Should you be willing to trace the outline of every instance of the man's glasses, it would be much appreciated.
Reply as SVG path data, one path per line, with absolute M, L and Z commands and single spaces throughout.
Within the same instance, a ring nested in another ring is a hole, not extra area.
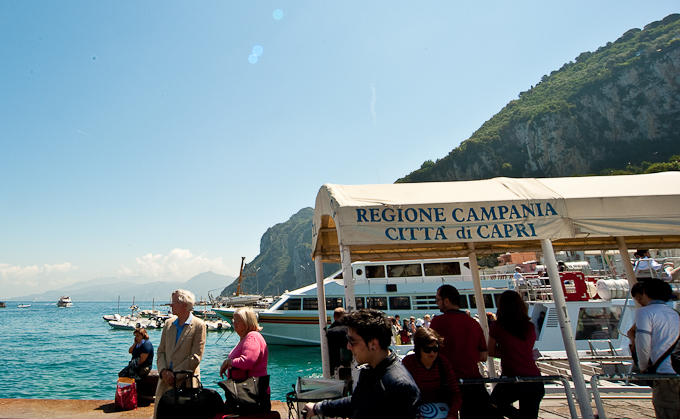
M 421 350 L 425 353 L 429 353 L 433 352 L 438 353 L 439 349 L 439 346 L 437 345 L 433 346 L 426 346 L 421 348 Z
M 360 342 L 360 340 L 353 340 L 348 334 L 347 337 L 347 343 L 352 347 L 354 347 L 356 343 Z

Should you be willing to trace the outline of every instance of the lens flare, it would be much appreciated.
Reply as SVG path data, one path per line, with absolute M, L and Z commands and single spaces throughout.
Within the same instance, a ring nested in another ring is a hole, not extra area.
M 283 16 L 283 13 L 281 9 L 278 9 L 273 12 L 273 16 L 276 20 L 280 20 Z
M 263 47 L 260 45 L 255 45 L 252 50 L 252 53 L 257 56 L 259 57 L 263 52 Z
M 248 61 L 252 64 L 253 64 L 257 63 L 258 59 L 258 56 L 254 54 L 251 54 L 248 59 Z

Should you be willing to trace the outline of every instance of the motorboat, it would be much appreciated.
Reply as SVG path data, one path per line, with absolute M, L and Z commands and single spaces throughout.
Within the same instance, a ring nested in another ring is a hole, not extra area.
M 117 319 L 108 321 L 108 323 L 113 329 L 126 330 L 133 330 L 137 328 L 153 329 L 162 328 L 165 320 L 165 316 L 146 318 L 130 316 L 120 316 L 116 314 Z
M 71 307 L 73 306 L 73 302 L 71 300 L 69 296 L 63 296 L 58 300 L 57 305 L 57 307 L 60 308 L 64 308 Z
M 225 331 L 231 329 L 231 326 L 228 321 L 222 320 L 215 321 L 211 320 L 205 320 L 206 328 L 207 326 L 207 331 Z
M 468 257 L 426 260 L 368 262 L 352 263 L 356 308 L 372 308 L 381 310 L 389 316 L 401 315 L 402 320 L 411 317 L 422 318 L 426 314 L 435 315 L 440 312 L 435 300 L 437 288 L 443 284 L 455 285 L 461 295 L 460 310 L 469 310 L 472 317 L 478 314 Z M 620 348 L 625 337 L 620 333 L 624 311 L 629 319 L 634 307 L 629 299 L 626 303 L 628 284 L 625 279 L 609 279 L 601 277 L 586 277 L 581 271 L 560 273 L 578 351 L 590 352 L 594 341 L 607 341 L 607 347 Z M 320 344 L 318 300 L 316 283 L 296 290 L 285 293 L 267 309 L 258 312 L 259 323 L 263 328 L 261 333 L 270 345 L 314 346 Z M 565 351 L 551 289 L 538 274 L 525 274 L 526 284 L 519 286 L 510 274 L 481 275 L 481 287 L 487 312 L 495 312 L 498 299 L 505 290 L 514 289 L 523 294 L 529 306 L 529 315 L 539 331 L 536 347 L 540 352 Z M 333 310 L 337 307 L 345 307 L 342 270 L 324 279 L 327 317 L 327 324 L 330 324 Z M 229 322 L 233 316 L 234 308 L 214 308 L 215 312 Z
M 28 308 L 32 306 L 29 304 L 18 304 L 17 307 L 20 308 Z

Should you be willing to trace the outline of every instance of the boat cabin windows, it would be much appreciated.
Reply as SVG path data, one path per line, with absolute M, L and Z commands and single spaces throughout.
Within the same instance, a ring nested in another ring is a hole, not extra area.
M 484 304 L 485 308 L 487 309 L 495 307 L 494 304 L 494 300 L 492 294 L 483 294 Z M 474 309 L 478 308 L 477 307 L 476 299 L 474 294 L 470 294 L 470 307 Z
M 413 301 L 413 310 L 438 310 L 438 306 L 436 302 L 436 295 L 432 295 L 430 296 L 414 296 Z
M 336 298 L 326 298 L 326 307 L 327 311 L 330 310 L 334 310 L 334 309 L 339 307 L 343 307 L 343 298 L 339 297 L 334 297 Z
M 371 279 L 376 278 L 385 278 L 385 267 L 382 265 L 367 265 L 369 266 L 365 266 L 366 279 L 367 278 Z M 359 277 L 362 274 L 358 273 Z
M 389 297 L 389 305 L 391 310 L 410 310 L 410 297 L 406 296 L 401 296 L 399 297 Z
M 302 307 L 301 302 L 302 302 L 300 298 L 290 298 L 284 302 L 281 306 L 281 310 L 301 310 Z
M 366 308 L 370 308 L 379 310 L 383 310 L 383 311 L 387 309 L 387 297 L 366 297 Z
M 424 263 L 425 276 L 442 276 L 459 275 L 461 274 L 460 263 L 458 262 L 446 262 L 442 263 Z
M 303 310 L 312 310 L 317 311 L 318 309 L 318 301 L 316 297 L 312 298 L 304 298 L 303 301 Z
M 579 311 L 577 327 L 575 337 L 576 340 L 616 339 L 618 336 L 617 328 L 620 320 L 620 314 L 619 310 L 606 307 L 598 308 L 581 308 Z
M 401 277 L 415 277 L 422 276 L 422 268 L 421 264 L 417 263 L 418 264 L 407 264 L 391 265 L 387 265 L 387 276 L 392 278 Z
M 468 301 L 468 296 L 464 294 L 461 294 L 460 297 L 460 301 L 459 308 L 462 310 L 467 309 L 470 307 Z

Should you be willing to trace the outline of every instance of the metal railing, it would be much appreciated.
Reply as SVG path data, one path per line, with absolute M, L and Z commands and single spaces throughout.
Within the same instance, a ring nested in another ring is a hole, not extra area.
M 566 377 L 559 375 L 553 375 L 549 376 L 514 377 L 485 378 L 477 379 L 458 379 L 458 385 L 486 384 L 489 383 L 515 383 L 546 382 L 554 383 L 559 381 L 565 389 L 565 393 L 569 407 L 571 419 L 578 419 L 578 414 L 570 386 L 569 381 Z
M 636 381 L 655 380 L 680 380 L 680 375 L 670 374 L 600 374 L 598 375 L 593 375 L 590 381 L 591 389 L 598 413 L 598 419 L 605 419 L 606 417 L 604 407 L 599 392 L 598 385 L 600 379 L 627 381 L 632 380 Z

